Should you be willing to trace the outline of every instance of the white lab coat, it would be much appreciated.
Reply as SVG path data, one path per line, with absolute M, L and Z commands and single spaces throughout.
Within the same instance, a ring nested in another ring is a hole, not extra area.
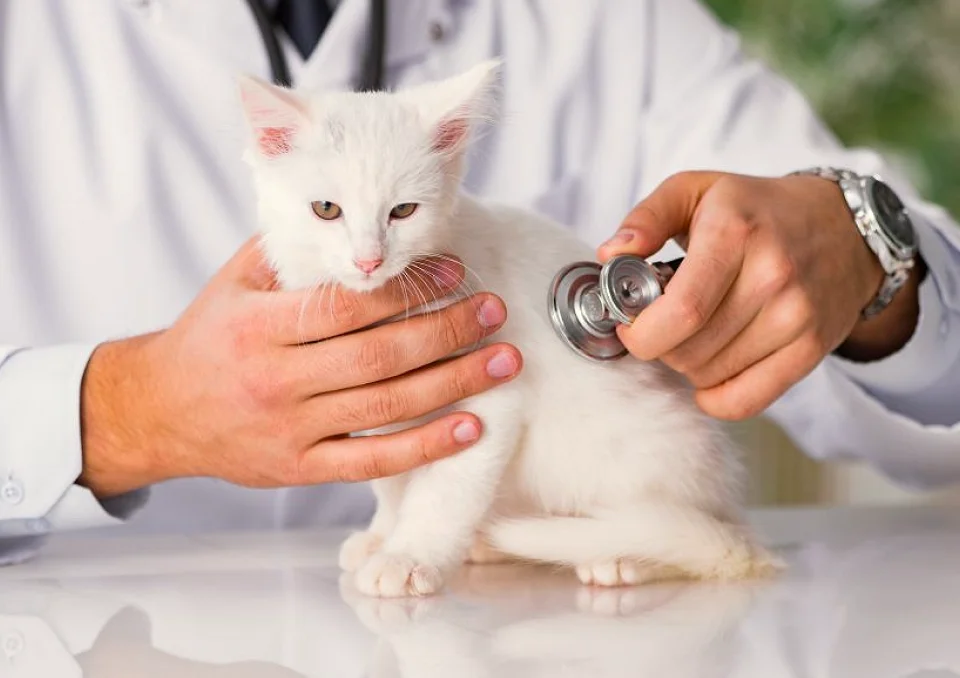
M 9 560 L 31 553 L 39 533 L 128 522 L 128 529 L 186 531 L 234 527 L 265 528 L 362 520 L 372 503 L 364 486 L 331 486 L 255 492 L 204 478 L 171 482 L 102 505 L 75 482 L 81 467 L 78 403 L 80 380 L 91 349 L 100 341 L 161 328 L 175 319 L 210 276 L 255 229 L 248 171 L 239 159 L 245 134 L 234 79 L 242 71 L 269 78 L 267 58 L 252 16 L 243 0 L 6 0 L 0 7 L 2 111 L 0 115 L 0 434 L 0 548 Z M 792 87 L 740 53 L 737 39 L 693 0 L 404 0 L 393 4 L 388 27 L 387 85 L 398 86 L 448 76 L 495 54 L 505 60 L 502 122 L 480 139 L 465 183 L 472 192 L 545 212 L 559 219 L 593 246 L 606 238 L 632 206 L 672 172 L 700 167 L 775 176 L 812 165 L 829 164 L 891 175 L 876 154 L 841 149 Z M 831 357 L 769 412 L 815 458 L 863 458 L 898 480 L 924 487 L 960 479 L 960 334 L 960 232 L 944 212 L 918 201 L 903 181 L 893 181 L 910 199 L 931 273 L 921 290 L 923 314 L 916 337 L 902 352 L 875 365 L 851 365 Z M 287 49 L 296 82 L 317 87 L 347 88 L 358 71 L 365 45 L 368 2 L 344 0 L 314 55 L 305 63 Z

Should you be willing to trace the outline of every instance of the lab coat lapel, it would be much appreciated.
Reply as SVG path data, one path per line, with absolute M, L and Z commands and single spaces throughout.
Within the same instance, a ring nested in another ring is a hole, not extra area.
M 352 88 L 359 80 L 369 42 L 371 17 L 370 0 L 343 0 L 320 43 L 296 76 L 298 85 L 309 88 L 342 90 Z M 384 86 L 389 87 L 395 82 L 399 74 L 425 59 L 433 46 L 450 29 L 451 17 L 446 0 L 394 0 L 388 4 Z M 402 11 L 397 7 L 402 2 Z

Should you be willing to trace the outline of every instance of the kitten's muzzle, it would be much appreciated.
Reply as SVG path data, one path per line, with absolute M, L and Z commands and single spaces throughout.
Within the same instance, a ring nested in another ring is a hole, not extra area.
M 383 263 L 383 259 L 381 258 L 374 259 L 354 260 L 354 266 L 367 275 L 371 274 L 379 268 Z

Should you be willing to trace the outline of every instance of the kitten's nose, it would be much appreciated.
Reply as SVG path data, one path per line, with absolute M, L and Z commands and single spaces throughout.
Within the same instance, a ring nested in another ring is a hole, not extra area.
M 381 266 L 383 262 L 382 257 L 377 259 L 359 260 L 354 260 L 354 263 L 357 268 L 366 274 L 370 274 Z

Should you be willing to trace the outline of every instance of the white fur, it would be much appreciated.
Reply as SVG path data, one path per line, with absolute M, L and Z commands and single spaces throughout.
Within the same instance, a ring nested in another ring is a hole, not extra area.
M 430 253 L 454 252 L 470 268 L 472 286 L 497 293 L 508 304 L 509 321 L 495 338 L 516 345 L 524 354 L 524 368 L 517 380 L 456 405 L 477 414 L 485 424 L 484 437 L 468 451 L 404 475 L 374 482 L 378 511 L 367 531 L 352 536 L 342 547 L 341 565 L 356 574 L 356 586 L 366 594 L 382 596 L 424 595 L 438 590 L 445 574 L 468 558 L 482 563 L 497 560 L 498 554 L 574 566 L 583 582 L 613 585 L 675 576 L 730 579 L 764 574 L 774 569 L 774 560 L 755 543 L 739 518 L 740 465 L 715 424 L 698 410 L 685 383 L 661 364 L 625 359 L 612 364 L 594 364 L 574 354 L 556 337 L 548 319 L 545 294 L 554 272 L 572 261 L 593 259 L 593 251 L 560 225 L 526 211 L 479 202 L 459 190 L 466 135 L 475 120 L 489 116 L 497 64 L 485 63 L 456 78 L 394 93 L 293 93 L 248 78 L 241 85 L 252 130 L 278 125 L 286 130 L 289 149 L 268 157 L 255 143 L 247 155 L 256 183 L 265 250 L 284 287 L 300 288 L 338 283 L 357 290 L 372 289 L 404 271 L 414 258 Z M 339 222 L 320 222 L 309 209 L 315 199 L 336 202 L 344 212 Z M 402 223 L 388 224 L 390 208 L 404 202 L 419 202 L 417 213 Z M 367 279 L 351 261 L 382 253 L 384 265 Z

